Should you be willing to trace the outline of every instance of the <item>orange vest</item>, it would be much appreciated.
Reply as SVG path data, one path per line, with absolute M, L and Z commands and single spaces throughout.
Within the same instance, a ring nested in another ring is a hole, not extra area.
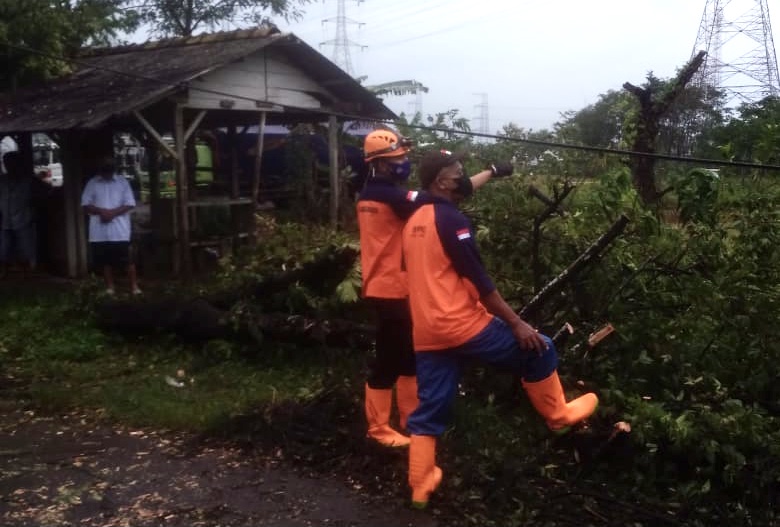
M 416 211 L 407 222 L 403 232 L 403 250 L 409 285 L 409 295 L 413 324 L 413 338 L 416 351 L 442 350 L 462 345 L 482 331 L 493 318 L 479 301 L 480 295 L 473 283 L 468 279 L 458 274 L 449 255 L 445 252 L 436 223 L 436 204 L 427 204 Z
M 362 278 L 362 295 L 366 297 L 399 299 L 408 297 L 408 290 L 406 274 L 402 269 L 401 235 L 405 220 L 400 219 L 389 205 L 378 201 L 360 200 L 357 204 L 357 216 L 360 234 L 360 242 Z

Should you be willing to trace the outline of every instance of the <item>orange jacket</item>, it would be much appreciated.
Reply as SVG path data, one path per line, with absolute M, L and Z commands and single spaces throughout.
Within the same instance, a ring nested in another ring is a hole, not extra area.
M 378 178 L 368 179 L 357 203 L 357 215 L 360 237 L 362 280 L 362 297 L 397 299 L 407 298 L 408 294 L 407 277 L 402 265 L 402 231 L 405 221 L 422 202 L 420 192 L 402 189 L 392 182 Z
M 470 222 L 452 203 L 437 198 L 434 203 L 424 205 L 410 217 L 403 231 L 403 251 L 408 276 L 410 305 L 413 323 L 413 338 L 416 351 L 442 350 L 462 345 L 483 330 L 493 318 L 478 299 L 495 290 L 492 281 L 486 273 L 473 238 Z

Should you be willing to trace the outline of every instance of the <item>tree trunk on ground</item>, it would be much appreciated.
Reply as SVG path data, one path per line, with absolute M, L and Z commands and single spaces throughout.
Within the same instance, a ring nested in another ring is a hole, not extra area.
M 340 347 L 368 347 L 373 340 L 374 330 L 372 326 L 349 320 L 337 319 L 322 320 L 296 315 L 275 313 L 232 319 L 230 313 L 216 308 L 203 298 L 190 299 L 175 299 L 152 301 L 112 301 L 99 305 L 96 310 L 98 326 L 105 330 L 129 336 L 135 336 L 153 333 L 172 333 L 185 340 L 193 342 L 202 342 L 214 339 L 234 340 L 238 339 L 253 340 L 259 343 L 272 340 L 305 344 L 322 344 Z
M 255 318 L 233 319 L 230 311 L 235 304 L 243 300 L 266 306 L 276 294 L 287 290 L 290 285 L 298 283 L 323 296 L 331 294 L 339 283 L 343 281 L 351 269 L 359 253 L 355 248 L 331 246 L 323 250 L 319 257 L 296 268 L 206 296 L 195 298 L 177 297 L 118 300 L 108 299 L 95 307 L 98 326 L 106 330 L 128 335 L 136 335 L 160 332 L 173 333 L 187 340 L 200 341 L 249 337 L 258 340 L 268 337 L 286 341 L 326 343 L 336 345 L 363 345 L 373 335 L 371 327 L 348 321 L 307 319 L 301 316 L 278 313 L 261 315 Z

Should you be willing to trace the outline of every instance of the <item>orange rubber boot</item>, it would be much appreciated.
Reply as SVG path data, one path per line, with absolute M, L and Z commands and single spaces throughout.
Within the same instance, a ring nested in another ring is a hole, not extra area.
M 430 495 L 437 489 L 441 482 L 443 474 L 441 469 L 435 465 L 436 436 L 412 435 L 409 453 L 409 484 L 412 489 L 412 507 L 422 509 L 427 506 Z
M 598 405 L 598 397 L 592 393 L 587 393 L 567 403 L 564 393 L 556 370 L 548 377 L 538 382 L 529 382 L 523 381 L 523 386 L 532 404 L 537 411 L 546 421 L 549 428 L 556 433 L 566 433 L 570 426 L 587 418 L 593 413 Z
M 417 392 L 417 381 L 416 376 L 399 376 L 396 382 L 396 401 L 399 412 L 399 422 L 401 429 L 405 429 L 408 419 L 411 414 L 417 407 L 419 402 Z
M 389 423 L 392 401 L 392 389 L 372 389 L 366 383 L 365 392 L 365 409 L 368 426 L 367 436 L 372 439 L 385 446 L 394 447 L 405 447 L 409 445 L 410 441 L 409 437 L 401 434 L 390 427 Z

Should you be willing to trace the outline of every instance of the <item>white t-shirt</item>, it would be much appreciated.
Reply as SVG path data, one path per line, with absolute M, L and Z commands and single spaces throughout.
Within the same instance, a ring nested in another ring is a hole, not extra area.
M 94 176 L 88 182 L 82 194 L 81 206 L 91 205 L 106 209 L 113 209 L 123 206 L 130 206 L 135 207 L 136 203 L 130 185 L 124 176 L 114 174 L 110 180 L 100 176 Z M 131 234 L 131 224 L 129 211 L 114 218 L 111 222 L 103 223 L 98 215 L 89 215 L 89 242 L 120 241 L 129 241 Z

